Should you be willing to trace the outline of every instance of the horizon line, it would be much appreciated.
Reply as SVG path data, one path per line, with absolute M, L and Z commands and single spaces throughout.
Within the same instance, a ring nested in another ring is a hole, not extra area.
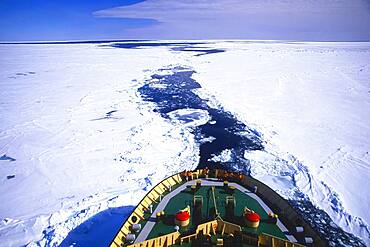
M 45 44 L 91 44 L 119 42 L 151 42 L 155 41 L 158 42 L 169 41 L 167 42 L 176 41 L 223 41 L 227 42 L 232 41 L 241 41 L 264 42 L 288 42 L 297 43 L 301 42 L 308 43 L 363 43 L 370 42 L 370 40 L 321 40 L 323 41 L 315 40 L 295 40 L 273 39 L 81 39 L 83 40 L 75 39 L 77 40 L 71 39 L 73 40 L 56 40 L 24 41 L 0 41 L 0 45 L 15 45 L 17 44 L 22 45 Z

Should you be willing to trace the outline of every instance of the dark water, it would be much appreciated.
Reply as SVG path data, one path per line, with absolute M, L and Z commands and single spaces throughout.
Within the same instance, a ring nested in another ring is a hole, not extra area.
M 199 83 L 192 79 L 193 70 L 178 67 L 173 69 L 173 74 L 167 75 L 153 75 L 151 79 L 146 82 L 147 83 L 138 90 L 145 101 L 154 102 L 156 106 L 155 111 L 160 113 L 162 117 L 169 119 L 168 113 L 181 109 L 199 109 L 207 112 L 212 119 L 208 123 L 192 128 L 192 132 L 195 134 L 196 140 L 200 146 L 200 161 L 197 168 L 211 167 L 243 171 L 248 174 L 250 173 L 249 161 L 243 158 L 245 150 L 261 150 L 263 148 L 259 133 L 255 130 L 251 129 L 239 120 L 229 112 L 222 108 L 213 108 L 208 105 L 206 100 L 199 97 L 193 90 L 201 87 Z M 231 160 L 220 162 L 210 160 L 213 156 L 218 155 L 225 150 L 230 150 L 231 154 Z M 208 138 L 212 138 L 212 141 L 203 141 Z
M 9 161 L 16 161 L 16 159 L 11 157 L 4 154 L 5 155 L 0 156 L 0 160 Z
M 163 42 L 152 40 L 92 40 L 90 41 L 69 41 L 35 42 L 0 42 L 0 44 L 17 44 L 21 45 L 30 44 L 40 45 L 45 44 L 50 45 L 50 44 L 54 45 L 63 44 L 97 44 L 103 47 L 107 46 L 109 47 L 129 49 L 138 49 L 152 47 L 168 47 L 173 51 L 178 51 L 195 52 L 199 53 L 193 56 L 200 56 L 217 53 L 223 52 L 226 50 L 206 47 L 205 46 L 201 47 L 195 47 L 193 46 L 198 45 L 211 44 L 208 42 Z M 107 44 L 111 42 L 113 44 Z
M 218 49 L 207 47 L 194 47 L 193 45 L 189 45 L 189 42 L 188 44 L 184 46 L 170 48 L 174 51 L 178 51 L 193 52 L 197 52 L 199 53 L 193 56 L 200 56 L 217 53 L 225 52 L 225 50 L 223 49 Z
M 211 43 L 199 42 L 126 42 L 124 43 L 117 43 L 109 45 L 110 46 L 115 48 L 134 49 L 138 49 L 152 47 L 168 47 L 173 51 L 175 51 L 197 52 L 199 54 L 193 55 L 195 56 L 199 56 L 217 53 L 224 52 L 226 51 L 223 49 L 217 49 L 203 46 L 201 47 L 196 47 L 196 45 L 200 45 L 209 44 Z
M 110 46 L 117 48 L 134 49 L 152 47 L 164 47 L 183 46 L 189 46 L 205 44 L 204 42 L 127 42 L 123 43 L 119 43 L 111 44 Z
M 196 55 L 194 56 L 201 56 L 211 54 L 225 52 L 225 50 L 221 49 L 202 49 L 204 50 L 196 49 L 185 49 L 182 51 L 198 52 L 204 52 Z
M 308 223 L 325 239 L 328 241 L 329 246 L 366 246 L 362 241 L 362 240 L 352 234 L 346 232 L 335 224 L 328 214 L 324 211 L 316 207 L 308 200 L 290 200 L 289 202 L 302 217 Z

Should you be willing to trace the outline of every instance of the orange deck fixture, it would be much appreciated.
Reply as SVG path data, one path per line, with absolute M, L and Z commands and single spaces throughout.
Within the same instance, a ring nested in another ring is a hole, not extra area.
M 184 227 L 188 226 L 190 222 L 190 213 L 187 211 L 181 211 L 177 213 L 176 212 L 175 219 L 175 224 L 179 226 Z
M 251 210 L 247 209 L 244 214 L 245 218 L 246 225 L 249 227 L 256 228 L 258 228 L 260 221 L 260 216 L 255 212 Z

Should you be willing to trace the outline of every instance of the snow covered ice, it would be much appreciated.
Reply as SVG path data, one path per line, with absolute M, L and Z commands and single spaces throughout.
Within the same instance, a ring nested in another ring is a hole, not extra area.
M 173 173 L 198 167 L 200 142 L 193 130 L 201 125 L 218 123 L 205 109 L 189 108 L 167 112 L 167 119 L 158 112 L 155 103 L 145 99 L 139 89 L 146 85 L 154 90 L 167 90 L 168 85 L 152 75 L 169 75 L 179 66 L 194 71 L 190 76 L 202 87 L 191 90 L 213 109 L 223 108 L 259 135 L 263 143 L 263 150 L 246 150 L 241 157 L 249 161 L 251 175 L 267 184 L 287 199 L 296 200 L 303 196 L 328 214 L 336 225 L 370 243 L 370 216 L 368 212 L 370 179 L 370 43 L 317 43 L 226 41 L 203 41 L 199 44 L 187 45 L 185 40 L 172 45 L 144 46 L 129 50 L 129 45 L 91 44 L 0 45 L 0 246 L 54 246 L 75 241 L 80 246 L 88 246 L 92 243 L 106 245 L 117 230 L 107 234 L 101 243 L 90 242 L 88 233 L 96 231 L 96 223 L 86 224 L 82 231 L 73 231 L 100 212 L 102 223 L 110 212 L 121 215 L 122 219 L 153 185 Z M 228 162 L 234 158 L 232 150 L 226 149 L 213 155 L 213 161 Z M 205 46 L 217 53 L 203 51 Z M 212 137 L 204 138 L 212 142 Z

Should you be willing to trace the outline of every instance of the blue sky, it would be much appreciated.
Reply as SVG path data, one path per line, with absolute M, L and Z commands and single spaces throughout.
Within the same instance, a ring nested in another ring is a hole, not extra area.
M 107 0 L 103 1 L 93 0 L 78 1 L 66 0 L 0 0 L 0 41 L 69 40 L 116 39 L 254 39 L 287 40 L 340 41 L 352 41 L 365 40 L 370 41 L 370 0 L 364 0 L 217 0 Z
M 124 38 L 125 34 L 125 30 L 150 26 L 157 23 L 153 20 L 147 20 L 139 18 L 132 19 L 122 18 L 100 18 L 94 17 L 93 12 L 102 9 L 119 6 L 125 6 L 136 3 L 141 2 L 140 0 L 88 0 L 82 1 L 74 0 L 0 0 L 0 40 L 5 41 L 17 41 L 54 40 L 111 39 Z

